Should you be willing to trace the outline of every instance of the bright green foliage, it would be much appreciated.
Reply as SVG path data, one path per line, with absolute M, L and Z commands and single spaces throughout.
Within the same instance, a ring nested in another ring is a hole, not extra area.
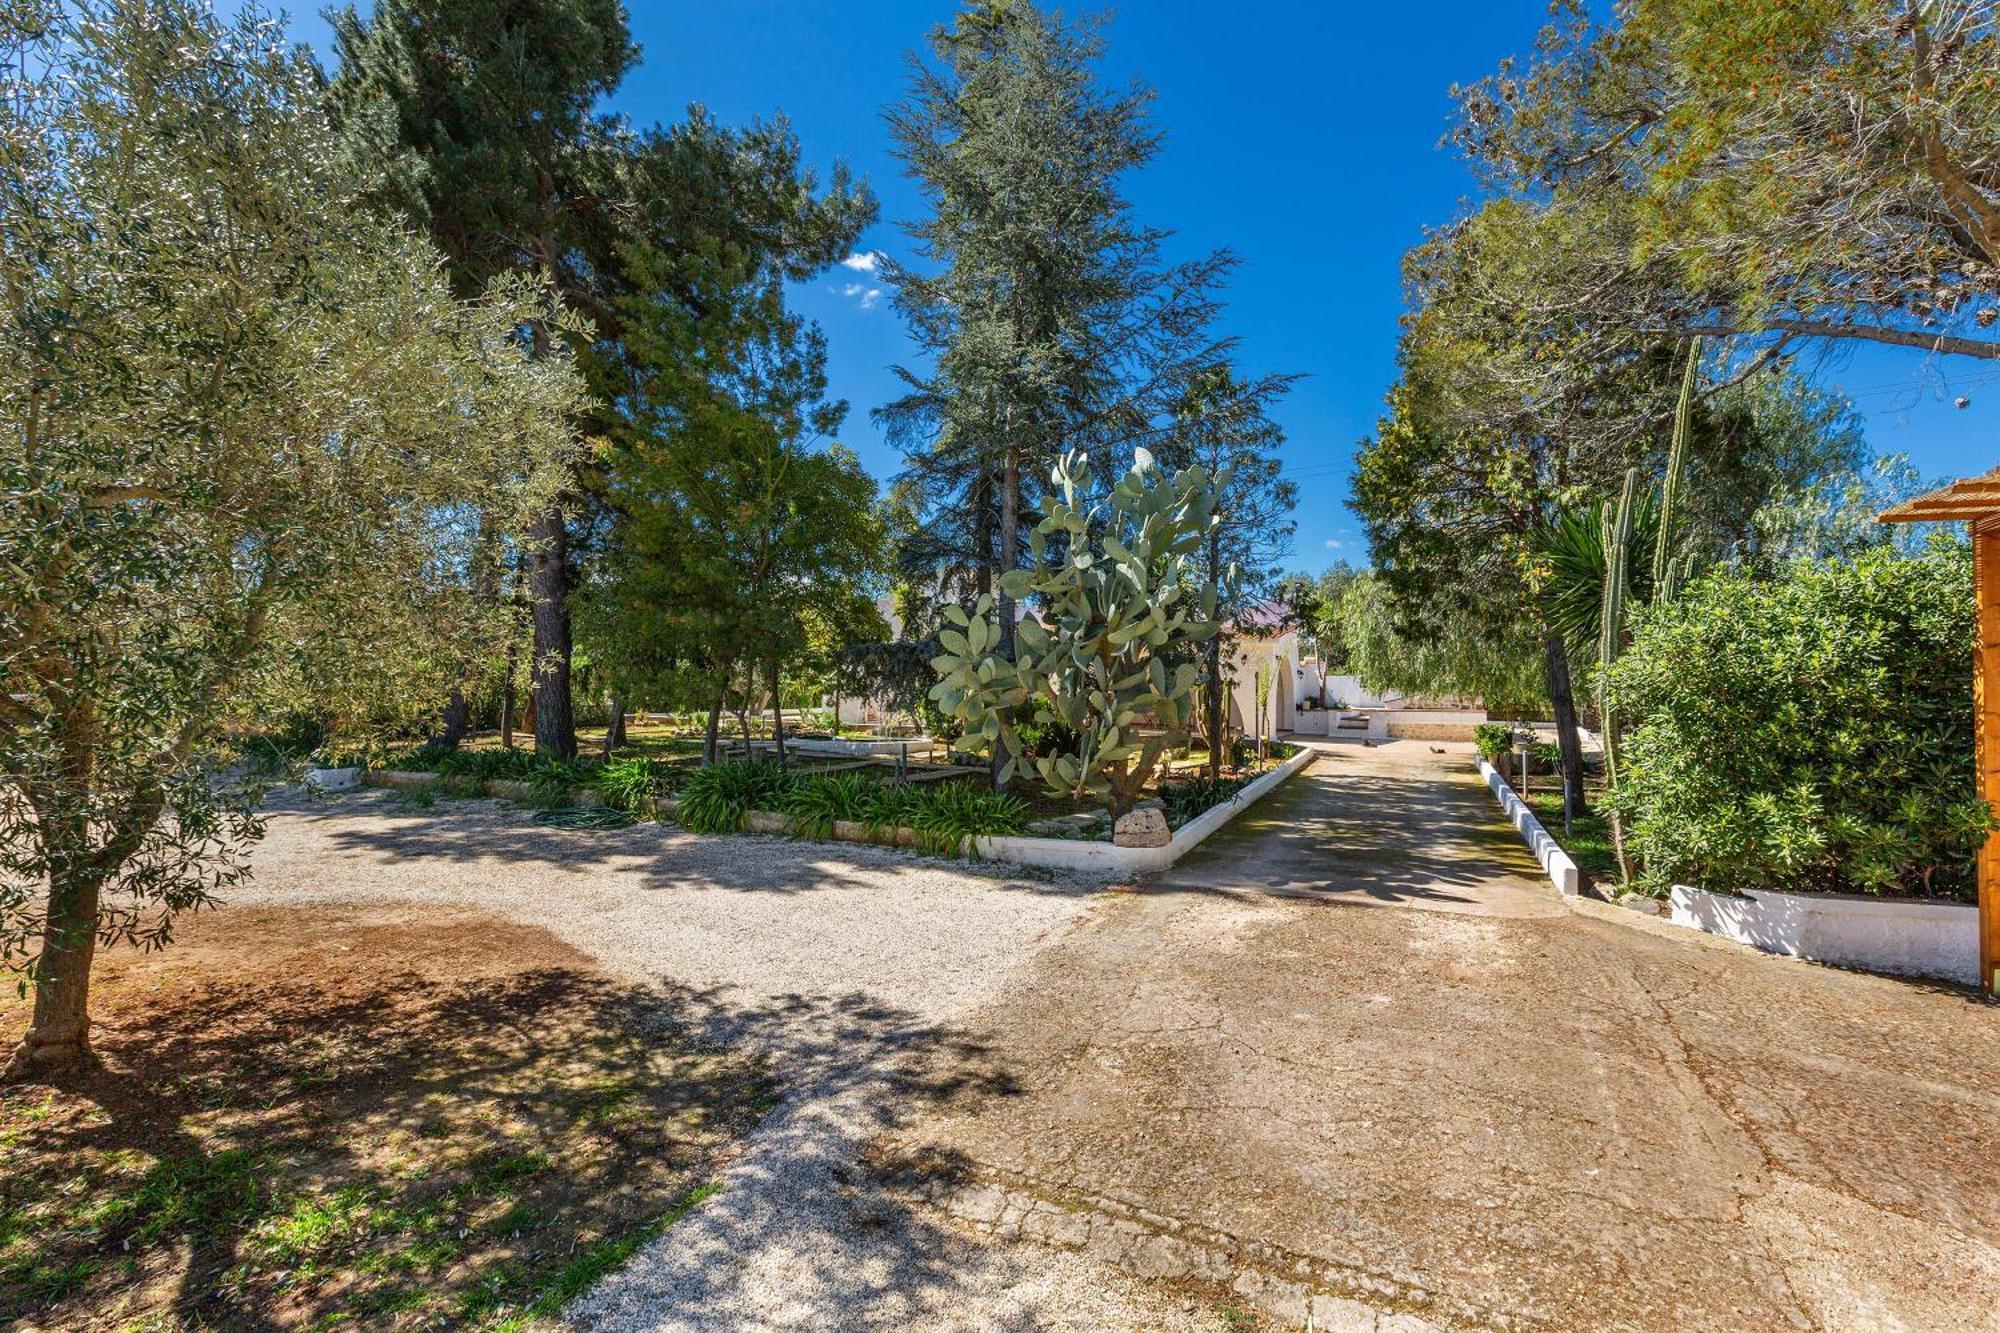
M 977 837 L 1013 835 L 1025 832 L 1030 808 L 1018 797 L 962 781 L 932 784 L 918 790 L 916 802 L 904 821 L 918 833 L 919 846 L 940 856 L 975 852 Z
M 1518 620 L 1489 623 L 1478 613 L 1447 605 L 1425 624 L 1408 626 L 1384 576 L 1371 571 L 1358 574 L 1344 587 L 1330 617 L 1347 655 L 1349 670 L 1372 687 L 1433 696 L 1468 696 L 1481 698 L 1489 712 L 1503 716 L 1539 716 L 1548 706 L 1542 649 L 1532 623 Z
M 1024 619 L 1016 629 L 1016 661 L 1003 658 L 991 598 L 982 598 L 969 616 L 961 607 L 946 610 L 956 628 L 941 632 L 942 654 L 932 663 L 941 678 L 930 693 L 942 711 L 965 724 L 961 748 L 978 754 L 1005 747 L 1004 781 L 1027 751 L 1011 719 L 1018 713 L 1043 712 L 1079 736 L 1077 752 L 1041 756 L 1033 762 L 1042 779 L 1058 794 L 1103 798 L 1114 817 L 1127 813 L 1166 749 L 1183 741 L 1199 673 L 1192 652 L 1217 631 L 1215 586 L 1193 587 L 1189 569 L 1212 520 L 1216 485 L 1198 466 L 1168 476 L 1143 449 L 1131 468 L 1099 503 L 1089 503 L 1089 466 L 1082 454 L 1068 454 L 1051 474 L 1056 491 L 1042 500 L 1044 517 L 1030 536 L 1032 567 L 1005 576 L 1009 595 L 1037 606 L 1040 619 Z
M 3 310 L 0 331 L 0 773 L 0 958 L 34 967 L 51 1006 L 53 969 L 80 999 L 92 936 L 166 942 L 172 915 L 241 878 L 257 823 L 210 784 L 207 761 L 228 715 L 287 716 L 320 696 L 446 668 L 456 658 L 457 603 L 427 575 L 471 570 L 487 558 L 469 516 L 490 512 L 516 522 L 553 493 L 566 458 L 579 381 L 564 357 L 527 358 L 518 330 L 557 315 L 529 289 L 505 283 L 474 302 L 453 296 L 430 245 L 361 205 L 372 181 L 353 172 L 322 112 L 318 74 L 267 21 L 249 15 L 226 27 L 188 0 L 66 5 L 35 30 L 17 5 L 0 17 L 0 64 L 31 72 L 0 105 Z
M 636 756 L 627 756 L 603 764 L 591 774 L 590 784 L 599 797 L 617 809 L 638 810 L 643 800 L 663 793 L 676 782 L 679 770 L 667 762 Z
M 1510 63 L 1464 93 L 1458 143 L 1488 170 L 1492 185 L 1551 201 L 1555 208 L 1609 210 L 1606 233 L 1623 238 L 1621 263 L 1656 270 L 1645 295 L 1644 323 L 1657 328 L 1871 339 L 1937 352 L 2000 357 L 2000 185 L 1991 168 L 2000 152 L 2000 11 L 1984 0 L 1926 3 L 1879 0 L 1636 0 L 1612 8 L 1565 1 L 1525 72 Z M 1542 294 L 1547 306 L 1584 306 L 1596 294 L 1604 328 L 1633 320 L 1633 302 L 1603 299 L 1607 272 L 1581 263 Z
M 1512 724 L 1500 722 L 1488 722 L 1475 725 L 1474 741 L 1477 752 L 1490 762 L 1496 762 L 1512 750 L 1514 731 Z
M 970 838 L 1021 833 L 1027 827 L 1029 808 L 1021 799 L 963 782 L 896 784 L 859 772 L 807 775 L 788 772 L 769 762 L 731 761 L 707 765 L 690 775 L 681 789 L 675 821 L 690 832 L 738 832 L 752 809 L 785 815 L 792 830 L 803 837 L 829 837 L 836 821 L 859 822 L 870 837 L 885 837 L 901 827 L 915 830 L 920 848 L 944 856 L 971 851 Z
M 798 783 L 796 777 L 774 763 L 755 761 L 728 761 L 705 765 L 688 776 L 679 793 L 675 821 L 691 833 L 741 832 L 745 817 L 751 810 L 780 811 Z
M 1853 563 L 1800 563 L 1775 582 L 1716 572 L 1640 615 L 1633 640 L 1610 674 L 1610 700 L 1628 723 L 1621 780 L 1614 798 L 1644 881 L 1658 887 L 1680 881 L 1720 892 L 1760 888 L 1971 897 L 1975 857 L 1991 818 L 1976 792 L 1971 688 L 1974 621 L 1969 555 L 1960 546 L 1909 559 L 1875 552 Z

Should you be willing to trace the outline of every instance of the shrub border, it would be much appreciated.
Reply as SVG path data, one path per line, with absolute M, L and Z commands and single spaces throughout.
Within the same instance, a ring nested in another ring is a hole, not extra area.
M 1311 747 L 1301 746 L 1298 753 L 1175 831 L 1169 844 L 1155 847 L 1121 847 L 1114 843 L 1025 836 L 980 836 L 963 850 L 986 858 L 1055 869 L 1079 870 L 1109 875 L 1142 874 L 1167 868 L 1287 779 L 1309 766 L 1318 755 Z M 830 840 L 910 847 L 919 840 L 916 830 L 906 827 L 884 829 L 871 836 L 866 826 L 855 821 L 835 820 Z M 377 788 L 406 789 L 441 785 L 443 776 L 427 772 L 384 770 L 365 773 L 363 783 Z M 746 832 L 797 836 L 785 815 L 751 809 L 745 816 Z M 518 800 L 528 799 L 528 783 L 495 779 L 481 785 L 489 796 Z M 641 812 L 657 818 L 672 818 L 679 805 L 672 798 L 654 797 L 641 802 Z M 578 804 L 600 804 L 594 792 L 579 787 L 572 794 Z

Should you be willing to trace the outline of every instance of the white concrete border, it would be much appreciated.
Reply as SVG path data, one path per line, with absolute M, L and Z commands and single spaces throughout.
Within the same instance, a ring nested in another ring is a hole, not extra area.
M 1122 847 L 1110 842 L 1021 836 L 983 837 L 976 839 L 976 855 L 1023 864 L 1117 876 L 1151 872 L 1170 866 L 1270 791 L 1312 763 L 1317 753 L 1302 745 L 1298 753 L 1244 787 L 1234 797 L 1207 810 L 1175 831 L 1169 844 L 1156 847 Z M 364 780 L 371 786 L 407 788 L 437 785 L 443 778 L 431 772 L 370 771 Z M 836 820 L 833 840 L 909 844 L 916 840 L 913 830 L 899 829 L 871 839 L 863 825 Z M 786 834 L 790 823 L 780 814 L 751 810 L 745 818 L 747 831 Z M 496 781 L 484 785 L 490 795 L 526 800 L 528 784 Z M 672 799 L 650 801 L 648 811 L 657 817 L 672 818 L 677 805 Z M 596 803 L 594 794 L 580 788 L 575 794 Z
M 1830 894 L 1797 894 L 1765 889 L 1731 896 L 1679 884 L 1670 887 L 1670 920 L 1673 924 L 1730 939 L 1769 953 L 1873 971 L 1938 978 L 1970 984 L 1978 984 L 1978 911 L 1974 905 L 1927 900 Z
M 982 857 L 1048 867 L 1116 876 L 1153 872 L 1167 868 L 1270 791 L 1312 763 L 1317 756 L 1310 747 L 1301 747 L 1300 752 L 1243 788 L 1230 800 L 1216 805 L 1175 831 L 1169 844 L 1155 847 L 1122 847 L 1110 842 L 1030 837 L 982 837 L 976 840 L 976 853 Z
M 1539 862 L 1548 878 L 1564 897 L 1574 897 L 1580 890 L 1580 874 L 1577 865 L 1546 830 L 1532 811 L 1506 780 L 1484 757 L 1479 757 L 1478 768 L 1496 799 Z

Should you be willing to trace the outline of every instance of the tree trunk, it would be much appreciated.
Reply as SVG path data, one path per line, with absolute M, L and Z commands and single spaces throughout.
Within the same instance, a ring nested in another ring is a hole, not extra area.
M 534 630 L 533 669 L 531 678 L 536 753 L 570 760 L 576 755 L 571 692 L 571 663 L 572 653 L 566 520 L 558 504 L 536 519 L 528 534 L 532 544 L 529 584 Z
M 1566 648 L 1560 633 L 1545 628 L 1545 652 L 1548 689 L 1554 714 L 1566 791 L 1566 817 L 1573 819 L 1585 814 L 1583 768 L 1583 757 L 1572 683 Z
M 723 694 L 719 689 L 709 709 L 704 738 L 703 765 L 714 764 L 718 758 L 720 716 L 723 710 Z
M 88 993 L 94 956 L 101 876 L 88 873 L 59 873 L 52 877 L 41 953 L 38 960 L 31 1026 L 16 1049 L 0 1080 L 62 1069 L 93 1058 L 89 1040 Z
M 505 674 L 502 685 L 500 727 L 501 741 L 504 748 L 512 749 L 514 741 L 517 699 L 514 673 L 516 664 L 514 648 L 510 647 L 505 658 Z
M 1210 639 L 1206 650 L 1208 661 L 1208 679 L 1204 687 L 1206 730 L 1210 753 L 1207 769 L 1210 779 L 1220 779 L 1224 746 L 1224 692 L 1221 671 L 1221 637 L 1219 633 Z
M 779 769 L 786 767 L 785 744 L 782 716 L 782 701 L 779 665 L 774 657 L 767 664 L 767 676 L 773 716 L 774 739 Z
M 470 730 L 470 706 L 462 680 L 452 686 L 443 712 L 440 729 L 427 741 L 427 748 L 439 750 L 457 750 Z
M 999 622 L 999 656 L 1011 664 L 1015 659 L 1015 601 L 1004 589 L 1004 578 L 1018 566 L 1020 555 L 1019 529 L 1020 521 L 1020 450 L 1011 445 L 1006 449 L 1002 475 L 998 575 L 996 585 Z M 1009 758 L 1004 742 L 995 745 L 991 765 L 992 786 L 996 792 L 1005 789 L 1001 774 Z M 1003 718 L 1012 711 L 1003 709 Z
M 627 740 L 626 733 L 625 711 L 621 700 L 613 699 L 609 707 L 609 715 L 602 750 L 602 758 L 609 762 L 615 750 L 624 746 Z

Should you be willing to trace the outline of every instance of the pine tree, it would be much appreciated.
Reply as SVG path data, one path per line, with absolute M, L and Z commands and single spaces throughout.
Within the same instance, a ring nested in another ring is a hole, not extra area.
M 591 375 L 595 403 L 578 427 L 597 437 L 619 432 L 630 381 L 648 370 L 627 358 L 624 337 L 632 310 L 656 301 L 695 321 L 704 312 L 700 265 L 676 271 L 676 259 L 721 253 L 757 279 L 806 277 L 847 253 L 874 212 L 873 197 L 838 168 L 824 193 L 799 161 L 796 139 L 782 123 L 731 132 L 698 111 L 675 128 L 638 130 L 599 107 L 638 59 L 618 0 L 382 0 L 367 21 L 349 10 L 334 19 L 342 67 L 333 92 L 354 151 L 379 163 L 392 183 L 380 201 L 421 221 L 451 258 L 454 282 L 474 292 L 503 272 L 537 273 L 595 329 L 584 363 Z M 605 525 L 586 520 L 600 497 L 598 479 L 588 473 L 526 533 L 527 582 L 535 629 L 533 692 L 537 751 L 573 756 L 570 594 L 577 581 L 577 543 Z M 532 329 L 537 345 L 549 345 L 554 329 Z
M 1161 136 L 1147 124 L 1148 90 L 1103 88 L 1094 69 L 1104 45 L 1094 28 L 1065 24 L 1024 0 L 978 0 L 929 36 L 930 61 L 914 60 L 910 95 L 888 113 L 898 155 L 923 192 L 929 215 L 907 227 L 917 250 L 912 262 L 887 261 L 883 271 L 928 365 L 898 370 L 908 392 L 877 415 L 909 461 L 905 479 L 925 510 L 926 545 L 937 565 L 961 571 L 954 593 L 962 598 L 999 589 L 999 575 L 1021 566 L 1024 528 L 1054 462 L 1071 449 L 1109 460 L 1161 442 L 1177 427 L 1171 408 L 1184 387 L 1228 352 L 1210 333 L 1220 283 L 1235 262 L 1223 251 L 1177 266 L 1161 259 L 1168 232 L 1138 223 L 1120 189 L 1121 178 L 1154 158 Z M 1012 599 L 999 593 L 1002 652 L 1010 656 L 1015 619 Z

